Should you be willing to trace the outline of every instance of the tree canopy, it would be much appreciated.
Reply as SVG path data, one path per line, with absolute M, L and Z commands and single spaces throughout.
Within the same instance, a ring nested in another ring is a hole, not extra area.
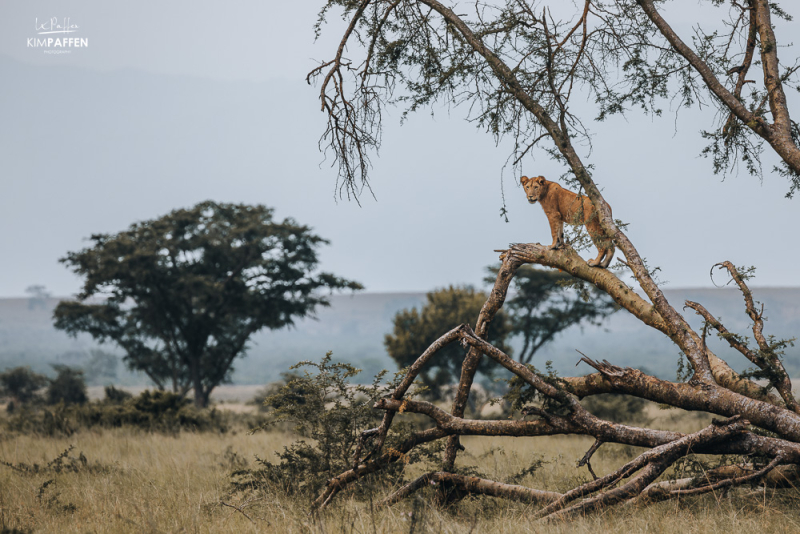
M 522 346 L 516 359 L 525 365 L 531 363 L 536 352 L 555 339 L 558 334 L 571 327 L 584 324 L 600 325 L 605 318 L 619 309 L 613 300 L 593 286 L 581 285 L 574 287 L 576 280 L 567 273 L 524 265 L 516 271 L 512 284 L 515 291 L 504 304 L 504 309 L 510 318 L 511 326 L 510 336 L 522 338 Z M 486 283 L 494 283 L 500 267 L 491 267 L 487 270 L 492 276 L 485 278 Z
M 386 335 L 384 343 L 390 356 L 400 368 L 409 366 L 437 339 L 449 330 L 454 324 L 469 323 L 477 317 L 487 297 L 485 293 L 478 291 L 471 287 L 450 287 L 426 293 L 426 303 L 419 309 L 415 308 L 398 311 L 393 320 L 393 333 Z M 429 388 L 428 397 L 439 400 L 445 392 L 443 388 L 458 379 L 464 354 L 464 349 L 457 345 L 450 345 L 439 352 L 430 362 L 427 369 L 420 376 L 421 384 Z M 500 313 L 495 318 L 488 332 L 488 338 L 492 343 L 510 353 L 510 348 L 504 343 L 511 332 L 511 322 L 506 314 Z M 479 370 L 489 376 L 497 366 L 485 359 Z
M 263 328 L 276 329 L 292 325 L 295 319 L 312 315 L 316 307 L 330 304 L 322 291 L 361 289 L 361 284 L 318 270 L 317 248 L 328 242 L 291 218 L 273 221 L 273 210 L 262 205 L 226 204 L 207 201 L 187 209 L 179 209 L 157 219 L 139 222 L 119 234 L 92 234 L 90 247 L 68 254 L 60 260 L 85 280 L 76 301 L 61 301 L 54 312 L 55 326 L 74 335 L 85 331 L 98 340 L 116 343 L 125 351 L 124 361 L 131 369 L 142 371 L 160 388 L 170 387 L 182 395 L 193 389 L 196 406 L 206 406 L 211 391 L 229 377 L 235 359 L 245 353 L 250 336 Z
M 714 172 L 724 172 L 741 164 L 752 173 L 761 174 L 761 153 L 767 144 L 781 157 L 779 172 L 789 179 L 791 196 L 800 185 L 800 129 L 790 115 L 786 89 L 797 89 L 800 64 L 776 38 L 773 20 L 791 18 L 777 3 L 764 0 L 715 0 L 687 5 L 649 0 L 585 0 L 576 4 L 514 0 L 443 3 L 437 0 L 327 0 L 317 26 L 318 33 L 331 12 L 340 11 L 349 24 L 333 57 L 312 70 L 307 79 L 320 81 L 321 106 L 329 121 L 322 140 L 337 157 L 342 190 L 356 196 L 368 182 L 371 152 L 380 146 L 382 113 L 387 106 L 400 105 L 408 113 L 435 103 L 463 105 L 470 110 L 469 118 L 498 138 L 509 135 L 514 138 L 513 164 L 522 166 L 539 147 L 568 166 L 573 178 L 592 195 L 579 151 L 592 142 L 586 116 L 577 116 L 569 104 L 575 97 L 595 104 L 594 117 L 599 120 L 635 109 L 660 115 L 665 105 L 717 107 L 716 122 L 702 133 L 709 142 L 702 153 L 712 159 Z M 683 23 L 687 9 L 691 9 L 692 36 L 684 41 L 669 23 L 671 17 Z

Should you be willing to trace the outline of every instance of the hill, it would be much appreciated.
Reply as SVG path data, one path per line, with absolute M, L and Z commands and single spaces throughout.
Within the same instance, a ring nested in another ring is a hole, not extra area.
M 320 309 L 316 319 L 299 320 L 294 328 L 277 331 L 263 331 L 253 336 L 247 355 L 236 362 L 232 381 L 237 384 L 261 384 L 275 380 L 293 364 L 301 360 L 318 360 L 328 351 L 333 351 L 336 359 L 351 362 L 364 369 L 365 376 L 371 376 L 382 369 L 396 369 L 383 348 L 383 336 L 390 331 L 394 314 L 401 309 L 418 306 L 425 301 L 425 293 L 364 293 L 351 296 L 332 296 L 330 308 Z M 575 369 L 575 363 L 581 358 L 576 349 L 595 359 L 606 359 L 616 364 L 642 368 L 665 378 L 674 378 L 680 351 L 669 340 L 622 311 L 616 314 L 602 327 L 573 328 L 566 331 L 536 357 L 535 365 L 542 368 L 548 359 L 561 375 L 590 372 L 584 364 Z M 0 299 L 0 369 L 26 364 L 39 372 L 51 372 L 50 363 L 88 366 L 94 349 L 122 356 L 112 345 L 101 346 L 85 335 L 74 339 L 53 328 L 51 317 L 58 300 Z M 731 330 L 747 335 L 748 322 L 738 290 L 727 288 L 665 290 L 666 298 L 677 307 L 686 299 L 700 301 Z M 800 288 L 761 288 L 753 290 L 756 298 L 765 304 L 766 332 L 780 338 L 791 338 L 800 333 Z M 708 341 L 713 350 L 741 371 L 750 363 L 715 337 Z M 126 385 L 145 384 L 147 377 L 129 372 L 119 365 L 116 379 L 96 378 L 94 382 L 113 381 Z M 800 347 L 789 347 L 785 359 L 787 370 L 794 376 L 800 376 Z M 686 314 L 693 327 L 700 328 L 698 317 Z

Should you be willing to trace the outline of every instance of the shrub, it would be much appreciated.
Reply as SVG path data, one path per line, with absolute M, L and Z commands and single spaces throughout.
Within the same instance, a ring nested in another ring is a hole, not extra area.
M 263 389 L 259 390 L 253 398 L 247 403 L 257 406 L 260 412 L 267 412 L 272 411 L 275 407 L 270 404 L 267 400 L 278 395 L 282 396 L 284 402 L 288 402 L 293 400 L 299 403 L 304 402 L 304 398 L 309 392 L 303 390 L 304 384 L 302 380 L 303 375 L 295 371 L 280 373 L 281 380 L 267 384 Z M 284 389 L 288 386 L 289 390 Z
M 126 398 L 121 402 L 117 401 L 89 404 L 74 411 L 75 419 L 79 426 L 112 428 L 130 426 L 150 431 L 173 433 L 183 430 L 206 431 L 227 431 L 227 426 L 223 421 L 220 413 L 215 410 L 201 410 L 194 407 L 189 400 L 180 395 L 169 392 L 144 390 L 139 396 Z
M 87 402 L 86 390 L 86 386 L 82 370 L 77 369 L 62 365 L 52 365 L 57 373 L 56 378 L 51 379 L 46 391 L 46 399 L 48 404 L 54 404 L 63 403 L 67 405 L 74 404 L 83 404 Z
M 47 378 L 43 375 L 35 373 L 28 367 L 17 367 L 12 369 L 8 369 L 0 374 L 0 397 L 10 398 L 11 402 L 10 406 L 17 406 L 28 403 L 38 398 L 37 391 L 47 384 Z
M 389 390 L 381 383 L 386 371 L 379 373 L 370 385 L 357 385 L 350 382 L 361 370 L 345 363 L 333 363 L 330 352 L 318 363 L 305 361 L 293 366 L 292 370 L 311 367 L 315 372 L 285 375 L 289 380 L 264 401 L 270 420 L 266 425 L 287 424 L 301 437 L 278 454 L 279 463 L 257 458 L 260 467 L 255 470 L 241 470 L 233 472 L 232 491 L 240 491 L 250 489 L 278 489 L 288 494 L 315 495 L 330 478 L 351 467 L 355 450 L 362 431 L 379 425 L 383 412 L 372 409 L 373 404 Z M 433 451 L 419 446 L 383 472 L 365 476 L 359 487 L 361 491 L 368 490 L 375 482 L 395 482 L 401 478 L 404 466 L 430 457 Z M 410 425 L 394 423 L 383 450 L 390 449 L 411 431 Z
M 116 388 L 113 386 L 105 386 L 104 391 L 105 395 L 104 399 L 107 404 L 118 404 L 122 403 L 128 399 L 132 398 L 132 394 L 126 391 Z
M 49 435 L 70 435 L 80 428 L 109 428 L 130 427 L 153 432 L 176 433 L 182 430 L 227 432 L 228 425 L 224 415 L 215 410 L 200 410 L 191 405 L 190 401 L 177 394 L 161 391 L 146 391 L 135 397 L 114 388 L 107 388 L 107 401 L 71 405 L 60 403 L 51 409 L 26 408 L 6 420 L 6 428 L 10 431 Z

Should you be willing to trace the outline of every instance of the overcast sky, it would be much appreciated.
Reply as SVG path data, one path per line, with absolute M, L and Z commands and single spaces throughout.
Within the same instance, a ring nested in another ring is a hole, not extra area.
M 132 223 L 206 200 L 259 203 L 274 207 L 279 217 L 292 216 L 332 242 L 321 254 L 323 269 L 363 282 L 369 291 L 422 291 L 449 284 L 480 283 L 486 266 L 497 261 L 495 250 L 514 242 L 550 242 L 549 229 L 540 207 L 528 205 L 510 169 L 501 170 L 511 150 L 462 120 L 462 110 L 420 112 L 400 127 L 398 110 L 386 115 L 384 145 L 372 171 L 375 200 L 365 195 L 362 205 L 334 198 L 335 170 L 323 161 L 316 144 L 326 121 L 318 106 L 316 89 L 305 84 L 305 74 L 319 61 L 333 56 L 341 24 L 336 24 L 315 43 L 312 29 L 319 1 L 286 2 L 274 0 L 137 2 L 0 0 L 0 231 L 0 297 L 22 296 L 27 285 L 42 284 L 59 297 L 77 292 L 80 281 L 56 261 L 68 251 L 81 248 L 91 233 L 122 231 Z M 785 200 L 786 180 L 766 172 L 763 183 L 745 174 L 722 179 L 712 174 L 710 161 L 697 157 L 703 145 L 698 130 L 711 127 L 711 113 L 692 111 L 653 120 L 633 114 L 590 126 L 595 134 L 592 154 L 584 160 L 595 165 L 594 176 L 618 218 L 630 223 L 629 236 L 650 265 L 658 265 L 668 288 L 710 285 L 709 268 L 721 260 L 758 267 L 755 286 L 797 286 L 798 243 L 796 235 L 799 199 Z M 25 43 L 36 34 L 36 25 L 53 17 L 79 26 L 73 35 L 89 39 L 89 46 L 66 55 L 49 55 Z M 527 160 L 523 173 L 555 179 L 565 171 L 555 162 L 539 155 Z M 800 28 L 796 22 L 779 25 L 778 40 L 789 43 Z M 502 175 L 510 222 L 500 219 Z M 686 31 L 696 3 L 681 11 Z

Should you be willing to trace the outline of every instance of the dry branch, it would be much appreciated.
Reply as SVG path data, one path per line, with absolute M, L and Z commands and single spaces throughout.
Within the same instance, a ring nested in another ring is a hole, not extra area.
M 581 513 L 620 502 L 635 497 L 667 468 L 679 458 L 689 453 L 695 446 L 711 444 L 725 439 L 734 434 L 744 431 L 748 423 L 737 416 L 726 421 L 716 422 L 702 430 L 669 443 L 649 450 L 615 472 L 567 492 L 557 501 L 541 510 L 536 516 L 543 518 L 554 518 Z M 565 509 L 564 506 L 570 502 L 613 485 L 640 469 L 641 473 L 624 485 Z
M 494 285 L 486 302 L 483 306 L 476 322 L 475 331 L 479 337 L 485 338 L 490 323 L 505 301 L 509 286 L 517 269 L 522 263 L 509 257 L 503 259 Z M 451 411 L 454 416 L 459 417 L 463 416 L 481 356 L 481 352 L 471 346 L 463 363 L 461 376 Z M 457 436 L 453 435 L 448 441 L 444 456 L 443 467 L 445 471 L 452 471 L 460 444 Z
M 591 267 L 575 251 L 568 247 L 560 250 L 550 250 L 539 244 L 513 244 L 510 249 L 503 251 L 501 257 L 510 256 L 518 261 L 552 267 L 568 272 L 573 276 L 591 283 L 611 296 L 615 302 L 646 324 L 658 330 L 672 339 L 680 348 L 682 340 L 672 335 L 670 329 L 654 306 L 646 301 L 610 271 Z M 705 347 L 705 355 L 710 367 L 715 383 L 719 385 L 748 397 L 779 405 L 784 404 L 780 399 L 765 392 L 763 387 L 738 375 L 727 363 Z M 699 347 L 703 345 L 700 337 L 686 325 L 684 333 L 694 338 L 694 346 Z M 580 381 L 575 381 L 573 385 L 578 396 L 582 397 L 595 390 L 578 391 Z
M 561 497 L 560 493 L 532 489 L 522 486 L 502 483 L 485 479 L 444 472 L 436 472 L 423 475 L 381 501 L 380 505 L 392 505 L 407 497 L 424 487 L 438 484 L 447 485 L 449 489 L 455 488 L 465 493 L 495 496 L 525 503 L 542 504 L 552 502 Z

